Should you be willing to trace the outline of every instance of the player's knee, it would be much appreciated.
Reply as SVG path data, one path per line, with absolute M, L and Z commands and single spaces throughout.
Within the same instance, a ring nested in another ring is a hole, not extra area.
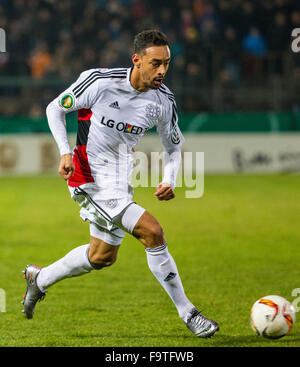
M 148 227 L 144 237 L 146 247 L 155 247 L 160 246 L 165 242 L 164 233 L 162 228 L 159 223 L 154 223 L 156 224 L 152 224 Z
M 165 243 L 165 239 L 163 230 L 159 222 L 151 215 L 146 211 L 142 216 L 137 224 L 134 229 L 133 234 L 144 246 L 148 248 L 152 248 L 160 246 Z

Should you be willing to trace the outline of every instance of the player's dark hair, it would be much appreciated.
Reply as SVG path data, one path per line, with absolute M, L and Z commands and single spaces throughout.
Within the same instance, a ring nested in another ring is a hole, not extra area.
M 134 41 L 134 53 L 141 53 L 147 48 L 153 46 L 165 46 L 165 45 L 169 46 L 169 43 L 166 35 L 162 32 L 158 30 L 154 29 L 150 30 L 146 30 L 141 32 L 135 36 Z

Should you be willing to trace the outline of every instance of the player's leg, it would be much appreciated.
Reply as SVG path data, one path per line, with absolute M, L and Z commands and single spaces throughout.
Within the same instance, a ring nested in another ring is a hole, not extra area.
M 170 297 L 177 309 L 179 315 L 189 329 L 198 336 L 203 337 L 211 337 L 218 329 L 218 325 L 213 321 L 200 314 L 195 307 L 186 296 L 184 290 L 175 261 L 169 252 L 163 230 L 158 221 L 149 213 L 145 211 L 136 224 L 132 233 L 145 247 L 148 265 L 151 271 Z
M 47 289 L 54 284 L 66 278 L 78 276 L 112 265 L 116 261 L 117 253 L 125 232 L 121 230 L 116 231 L 118 235 L 114 235 L 102 230 L 91 223 L 90 228 L 91 235 L 90 238 L 90 243 L 75 248 L 68 253 L 62 258 L 44 268 L 40 268 L 34 265 L 27 265 L 24 276 L 27 282 L 27 289 L 23 303 L 25 316 L 32 319 L 34 312 L 36 303 L 45 296 Z
M 88 259 L 88 255 L 89 244 L 74 248 L 62 258 L 50 265 L 44 268 L 41 268 L 31 264 L 27 266 L 24 272 L 24 278 L 27 282 L 27 288 L 23 303 L 24 307 L 23 311 L 26 318 L 32 318 L 35 310 L 36 302 L 44 298 L 48 287 L 59 281 L 68 277 L 76 276 L 90 272 L 93 268 Z
M 89 261 L 93 268 L 98 270 L 112 265 L 117 261 L 117 255 L 120 245 L 113 245 L 106 243 L 102 240 L 91 236 L 90 239 L 90 245 L 88 255 Z
M 38 277 L 37 282 L 38 287 L 44 292 L 51 286 L 61 280 L 71 277 L 79 276 L 90 272 L 95 269 L 97 270 L 111 265 L 116 261 L 119 245 L 112 245 L 98 238 L 91 236 L 90 239 L 90 244 L 80 246 L 72 250 L 63 257 L 47 267 L 42 268 Z
M 149 212 L 145 211 L 145 212 L 137 223 L 133 231 L 133 234 L 145 247 L 148 265 L 154 275 L 166 291 L 174 303 L 178 311 L 180 317 L 185 320 L 189 312 L 194 306 L 188 299 L 185 294 L 175 261 L 174 260 L 169 252 L 163 230 L 159 223 Z

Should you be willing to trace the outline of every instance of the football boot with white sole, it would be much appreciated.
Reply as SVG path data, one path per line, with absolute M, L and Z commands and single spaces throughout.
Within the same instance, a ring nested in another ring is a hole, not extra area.
M 204 316 L 195 308 L 191 310 L 186 322 L 185 323 L 187 327 L 188 328 L 197 336 L 201 338 L 208 338 L 212 337 L 215 332 L 219 330 L 219 328 L 218 324 L 214 321 L 209 319 Z
M 41 268 L 35 265 L 29 264 L 24 271 L 23 270 L 24 274 L 23 278 L 27 281 L 27 288 L 25 296 L 22 297 L 24 298 L 23 303 L 24 307 L 23 311 L 26 318 L 31 319 L 33 316 L 35 309 L 36 303 L 44 298 L 46 293 L 40 290 L 37 285 L 37 279 L 38 275 L 41 270 Z

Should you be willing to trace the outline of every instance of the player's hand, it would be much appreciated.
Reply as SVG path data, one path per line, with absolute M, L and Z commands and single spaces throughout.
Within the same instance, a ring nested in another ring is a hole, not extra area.
M 62 177 L 65 180 L 67 180 L 72 177 L 75 171 L 75 168 L 73 163 L 72 154 L 64 154 L 66 155 L 62 155 L 61 158 L 58 172 Z
M 167 183 L 160 183 L 156 188 L 156 192 L 154 193 L 158 199 L 159 200 L 169 200 L 174 198 L 175 196 L 175 194 L 171 185 Z

